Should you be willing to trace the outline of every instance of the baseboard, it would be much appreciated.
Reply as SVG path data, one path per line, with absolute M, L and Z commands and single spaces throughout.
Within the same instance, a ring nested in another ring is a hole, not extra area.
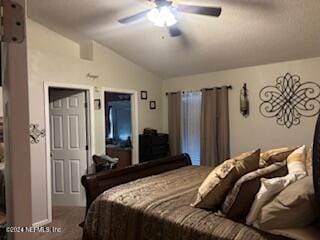
M 33 227 L 41 227 L 46 225 L 52 222 L 48 219 L 46 219 L 41 221 L 40 221 L 32 224 Z

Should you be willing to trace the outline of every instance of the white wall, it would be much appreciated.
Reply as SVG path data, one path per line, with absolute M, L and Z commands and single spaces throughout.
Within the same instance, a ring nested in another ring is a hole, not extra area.
M 102 92 L 99 90 L 103 87 L 134 90 L 140 91 L 144 89 L 148 91 L 148 101 L 139 101 L 138 111 L 139 115 L 139 131 L 142 132 L 143 128 L 149 127 L 161 130 L 162 126 L 162 118 L 161 103 L 162 79 L 139 66 L 129 61 L 97 43 L 93 43 L 93 61 L 89 61 L 80 59 L 80 49 L 78 44 L 42 26 L 35 22 L 28 20 L 27 28 L 28 32 L 29 81 L 30 103 L 30 122 L 39 124 L 41 129 L 46 128 L 45 124 L 44 107 L 44 94 L 43 85 L 44 81 L 89 85 L 97 87 L 96 98 L 102 99 Z M 46 165 L 45 138 L 40 138 L 40 144 L 31 144 L 32 172 L 33 219 L 34 224 L 48 219 L 47 212 Z M 103 110 L 99 110 L 95 112 L 95 117 L 96 153 L 104 153 L 104 139 Z M 157 100 L 157 110 L 149 110 L 149 100 Z M 100 76 L 97 80 L 92 80 L 85 77 L 89 73 Z M 45 130 L 49 131 L 49 127 Z
M 288 72 L 300 75 L 303 81 L 313 81 L 320 84 L 320 58 L 310 59 L 259 66 L 243 68 L 225 71 L 182 77 L 165 80 L 163 84 L 163 127 L 167 132 L 167 99 L 165 92 L 184 90 L 195 90 L 203 88 L 226 85 L 232 85 L 233 89 L 230 92 L 229 99 L 230 103 L 230 125 L 231 153 L 233 156 L 248 150 L 259 148 L 266 149 L 281 146 L 294 146 L 302 144 L 312 144 L 314 127 L 316 118 L 301 118 L 301 124 L 298 126 L 294 126 L 290 129 L 276 124 L 275 119 L 264 118 L 259 111 L 259 106 L 261 102 L 259 99 L 259 92 L 265 85 L 275 85 L 276 78 L 283 75 Z M 249 90 L 250 104 L 250 116 L 246 118 L 240 114 L 239 103 L 240 90 L 244 83 L 246 82 Z

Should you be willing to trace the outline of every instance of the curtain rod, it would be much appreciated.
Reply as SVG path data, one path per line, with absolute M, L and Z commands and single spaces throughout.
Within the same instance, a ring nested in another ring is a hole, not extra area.
M 208 91 L 211 90 L 216 89 L 220 89 L 223 87 L 216 87 L 212 88 L 204 88 L 204 90 Z M 175 94 L 179 92 L 167 92 L 166 95 L 167 96 L 170 94 Z M 232 86 L 230 85 L 225 87 L 228 87 L 226 88 L 232 90 Z M 183 93 L 184 93 L 188 91 L 180 91 Z M 191 90 L 194 91 L 202 91 L 200 90 Z

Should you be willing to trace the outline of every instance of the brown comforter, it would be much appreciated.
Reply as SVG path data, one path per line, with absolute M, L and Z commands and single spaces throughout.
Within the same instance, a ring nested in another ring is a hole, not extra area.
M 157 175 L 141 179 L 115 187 L 101 194 L 94 202 L 89 209 L 85 224 L 84 233 L 85 240 L 201 240 L 217 239 L 230 240 L 247 240 L 266 239 L 262 234 L 255 230 L 246 226 L 218 216 L 211 212 L 196 208 L 190 206 L 194 199 L 197 190 L 201 183 L 211 170 L 211 168 L 189 166 Z

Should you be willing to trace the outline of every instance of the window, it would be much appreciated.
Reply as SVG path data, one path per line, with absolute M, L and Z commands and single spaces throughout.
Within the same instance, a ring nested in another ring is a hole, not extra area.
M 200 132 L 201 110 L 201 92 L 187 92 L 182 95 L 182 148 L 183 152 L 187 153 L 190 155 L 193 165 L 200 165 Z

